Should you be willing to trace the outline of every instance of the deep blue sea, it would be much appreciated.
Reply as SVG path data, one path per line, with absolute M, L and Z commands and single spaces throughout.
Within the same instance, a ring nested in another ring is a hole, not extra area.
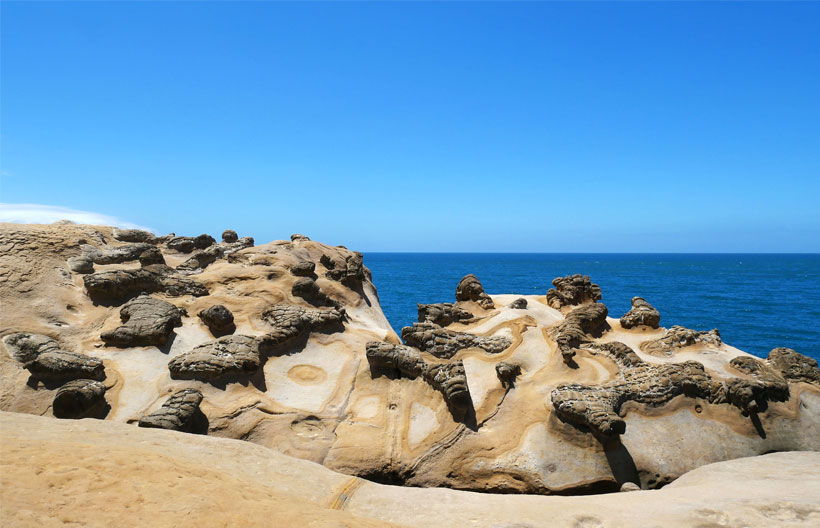
M 820 360 L 820 254 L 720 254 L 500 254 L 432 253 L 365 253 L 364 264 L 371 269 L 382 307 L 396 332 L 417 320 L 417 303 L 453 302 L 457 283 L 467 273 L 476 274 L 489 294 L 545 294 L 555 277 L 577 273 L 589 275 L 602 289 L 602 302 L 607 305 L 611 317 L 619 317 L 628 310 L 632 296 L 642 296 L 661 312 L 661 325 L 668 327 L 676 324 L 699 330 L 719 329 L 724 342 L 764 358 L 773 347 L 785 346 Z

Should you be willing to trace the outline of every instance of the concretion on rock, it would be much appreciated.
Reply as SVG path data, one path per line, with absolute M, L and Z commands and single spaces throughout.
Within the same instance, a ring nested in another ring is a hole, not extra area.
M 771 350 L 767 357 L 767 361 L 771 366 L 777 370 L 790 382 L 803 382 L 816 384 L 820 385 L 820 371 L 817 361 L 813 359 L 798 353 L 790 348 L 781 347 Z
M 175 393 L 157 410 L 150 414 L 142 417 L 139 421 L 139 427 L 164 429 L 197 434 L 207 434 L 208 420 L 200 408 L 200 404 L 203 399 L 203 395 L 199 390 L 188 388 Z
M 105 378 L 103 362 L 98 359 L 85 355 L 61 350 L 41 352 L 36 358 L 27 362 L 23 365 L 35 378 L 47 381 L 64 381 L 76 379 L 101 379 Z
M 447 326 L 455 322 L 467 321 L 472 319 L 473 315 L 469 312 L 463 309 L 457 307 L 451 303 L 421 304 L 417 304 L 418 310 L 418 318 L 419 322 L 430 322 L 442 326 Z
M 106 271 L 84 276 L 83 281 L 90 297 L 96 301 L 123 301 L 144 293 L 150 293 L 161 292 L 174 297 L 183 295 L 202 296 L 209 294 L 204 285 L 194 280 L 182 277 L 171 268 L 163 265 L 151 265 L 140 269 L 130 270 L 118 270 Z
M 257 371 L 261 365 L 260 348 L 261 340 L 255 337 L 243 335 L 231 335 L 199 345 L 189 352 L 183 353 L 171 359 L 168 364 L 172 379 L 193 379 L 211 381 L 230 375 L 238 375 L 251 374 Z
M 339 304 L 324 293 L 316 282 L 311 277 L 301 277 L 293 283 L 291 291 L 294 296 L 302 298 L 314 306 L 326 306 L 339 307 Z
M 292 234 L 290 238 L 292 242 L 301 241 L 309 241 L 312 240 L 308 237 L 304 235 L 300 234 Z
M 644 299 L 640 297 L 633 297 L 631 302 L 632 308 L 620 319 L 620 323 L 623 328 L 629 329 L 638 326 L 647 326 L 653 328 L 658 328 L 660 321 L 660 313 L 650 304 Z
M 167 237 L 157 237 L 152 233 L 147 231 L 136 229 L 125 229 L 113 228 L 112 233 L 113 238 L 122 242 L 130 242 L 135 243 L 139 242 L 153 244 L 157 244 Z M 169 236 L 172 237 L 173 233 Z
M 238 239 L 238 234 L 233 230 L 228 229 L 228 230 L 223 231 L 222 236 L 222 241 L 226 243 L 235 243 Z
M 401 335 L 406 344 L 440 358 L 449 359 L 461 350 L 469 348 L 479 348 L 490 354 L 498 354 L 511 346 L 512 342 L 509 338 L 503 336 L 495 337 L 483 337 L 468 333 L 448 330 L 433 323 L 415 323 L 410 327 L 403 327 Z
M 203 234 L 196 237 L 191 237 L 179 236 L 171 238 L 166 244 L 169 249 L 183 253 L 189 253 L 196 249 L 204 249 L 217 243 L 216 240 L 208 234 Z
M 469 409 L 472 405 L 463 364 L 460 360 L 441 364 L 434 364 L 426 362 L 419 352 L 411 347 L 383 342 L 369 342 L 366 346 L 366 355 L 371 367 L 371 372 L 377 375 L 385 375 L 413 379 L 420 377 L 437 391 L 441 392 L 450 409 L 458 417 Z
M 521 369 L 520 365 L 507 363 L 508 362 L 498 362 L 495 367 L 496 373 L 499 380 L 505 388 L 513 387 L 516 379 L 521 373 Z
M 139 256 L 139 261 L 142 267 L 151 266 L 149 265 L 159 264 L 163 265 L 166 264 L 165 260 L 160 249 L 156 247 L 153 247 L 142 252 Z
M 526 299 L 522 298 L 520 298 L 510 303 L 509 307 L 513 309 L 526 309 L 528 304 Z
M 58 389 L 53 402 L 53 413 L 55 417 L 72 419 L 91 418 L 104 418 L 110 408 L 105 399 L 106 386 L 99 381 L 84 379 L 78 379 L 67 382 Z
M 662 337 L 655 340 L 646 341 L 640 344 L 640 349 L 649 354 L 661 356 L 667 356 L 675 354 L 679 349 L 701 343 L 718 347 L 722 343 L 720 335 L 717 329 L 709 331 L 698 331 L 679 326 L 671 326 Z
M 175 327 L 181 326 L 183 312 L 171 303 L 145 295 L 141 295 L 125 304 L 120 311 L 120 319 L 124 324 L 111 331 L 103 332 L 100 337 L 108 345 L 121 347 L 142 346 L 163 346 L 167 342 Z
M 293 275 L 303 277 L 307 277 L 316 278 L 315 271 L 315 263 L 311 261 L 305 261 L 300 261 L 293 265 L 290 270 Z
M 80 273 L 89 273 L 93 272 L 93 264 L 100 264 L 102 265 L 122 263 L 137 260 L 144 251 L 154 248 L 151 244 L 145 243 L 131 243 L 119 246 L 106 246 L 101 249 L 89 244 L 81 244 L 81 255 L 69 258 L 67 262 L 72 271 Z
M 766 370 L 753 366 L 754 358 L 735 359 L 732 365 L 753 376 L 753 379 L 733 378 L 725 382 L 712 379 L 706 372 L 702 364 L 691 360 L 681 363 L 650 364 L 643 361 L 625 344 L 618 342 L 590 345 L 588 350 L 607 355 L 616 363 L 620 370 L 620 376 L 616 380 L 599 385 L 570 384 L 560 385 L 550 393 L 552 402 L 558 416 L 568 422 L 589 427 L 595 434 L 606 437 L 625 433 L 626 423 L 619 414 L 623 404 L 628 400 L 655 407 L 662 405 L 679 395 L 703 399 L 713 404 L 728 403 L 740 409 L 744 416 L 766 408 L 767 401 L 783 401 L 789 398 L 789 389 L 785 379 L 770 369 Z
M 555 288 L 549 290 L 546 295 L 547 303 L 551 308 L 560 309 L 564 307 L 593 302 L 598 302 L 601 298 L 601 288 L 596 284 L 592 283 L 589 276 L 578 274 L 555 278 L 552 282 Z
M 457 301 L 471 301 L 475 302 L 484 309 L 493 309 L 494 305 L 493 301 L 485 292 L 481 283 L 475 275 L 469 274 L 462 278 L 457 287 L 455 296 Z
M 193 273 L 198 272 L 218 260 L 248 247 L 252 247 L 254 242 L 253 238 L 249 237 L 243 237 L 232 243 L 223 242 L 219 244 L 215 244 L 201 250 L 194 251 L 190 258 L 175 268 L 180 271 Z
M 48 352 L 60 352 L 60 347 L 56 341 L 44 335 L 28 333 L 16 333 L 4 336 L 2 340 L 11 356 L 20 363 L 27 363 L 37 358 L 41 353 Z
M 271 325 L 272 329 L 264 336 L 264 341 L 267 346 L 278 347 L 286 345 L 314 331 L 343 330 L 343 325 L 345 314 L 343 309 L 333 308 L 326 310 L 313 310 L 294 305 L 279 304 L 268 307 L 261 315 L 262 319 Z
M 340 282 L 351 288 L 356 288 L 360 286 L 363 279 L 365 279 L 362 254 L 354 251 L 353 254 L 346 256 L 344 262 L 338 263 L 326 255 L 323 255 L 320 259 L 320 263 L 327 268 L 326 277 Z
M 220 337 L 234 332 L 236 328 L 234 321 L 234 317 L 230 310 L 222 305 L 213 305 L 199 312 L 198 316 L 209 329 L 212 334 L 216 337 Z
M 607 309 L 604 304 L 595 302 L 578 307 L 567 314 L 564 321 L 551 330 L 552 336 L 556 342 L 564 362 L 570 366 L 574 366 L 574 358 L 577 347 L 583 343 L 592 342 L 592 337 L 588 334 L 598 329 L 606 324 Z

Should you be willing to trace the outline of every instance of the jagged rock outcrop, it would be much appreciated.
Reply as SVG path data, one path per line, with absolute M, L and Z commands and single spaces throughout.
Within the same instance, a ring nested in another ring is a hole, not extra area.
M 454 415 L 458 418 L 470 409 L 472 405 L 463 364 L 460 360 L 442 364 L 435 364 L 427 363 L 418 351 L 410 347 L 382 342 L 369 342 L 366 347 L 366 356 L 371 367 L 371 371 L 376 375 L 384 375 L 414 379 L 420 377 L 433 388 L 441 393 Z
M 338 331 L 343 329 L 345 314 L 344 310 L 336 308 L 325 310 L 312 310 L 293 305 L 279 304 L 271 306 L 264 311 L 260 317 L 273 327 L 264 337 L 266 345 L 272 347 L 278 347 L 286 345 L 308 334 L 312 331 Z
M 519 298 L 510 303 L 509 307 L 513 309 L 526 309 L 528 305 L 527 300 L 524 298 Z
M 698 331 L 679 326 L 673 326 L 665 331 L 664 336 L 655 340 L 646 341 L 640 344 L 641 350 L 649 354 L 661 356 L 667 356 L 672 355 L 680 349 L 698 344 L 703 344 L 716 347 L 720 346 L 722 342 L 719 331 L 716 329 L 709 331 Z
M 706 372 L 702 364 L 694 361 L 687 361 L 682 363 L 650 364 L 645 362 L 628 346 L 618 341 L 591 346 L 592 350 L 606 355 L 615 361 L 620 370 L 621 376 L 612 382 L 594 386 L 579 384 L 559 385 L 551 394 L 552 402 L 558 416 L 569 422 L 589 427 L 595 434 L 606 437 L 625 433 L 626 423 L 619 414 L 623 403 L 632 401 L 654 407 L 661 406 L 677 396 L 684 395 L 693 398 L 701 398 L 713 404 L 730 404 L 736 407 L 746 416 L 765 408 L 768 401 L 783 401 L 789 398 L 788 385 L 782 377 L 753 358 L 734 358 L 730 364 L 745 373 L 751 375 L 753 379 L 733 378 L 727 381 L 713 380 Z
M 440 326 L 447 326 L 453 323 L 471 320 L 474 316 L 466 310 L 459 308 L 451 303 L 421 304 L 417 304 L 419 322 L 430 322 Z
M 211 236 L 206 234 L 202 234 L 196 237 L 176 236 L 167 241 L 166 246 L 170 249 L 182 253 L 190 253 L 196 249 L 204 249 L 217 243 L 216 240 Z
M 152 247 L 142 252 L 139 256 L 139 261 L 141 266 L 144 267 L 156 264 L 165 265 L 166 263 L 163 255 L 159 248 L 155 247 Z
M 498 354 L 511 346 L 512 342 L 509 338 L 503 336 L 491 337 L 484 337 L 473 334 L 448 330 L 433 323 L 415 323 L 410 327 L 404 327 L 401 334 L 403 341 L 408 345 L 431 354 L 439 358 L 448 359 L 452 357 L 461 350 L 471 348 L 479 348 L 490 354 Z
M 181 326 L 183 312 L 171 303 L 145 295 L 141 295 L 125 304 L 120 311 L 120 318 L 123 324 L 114 330 L 102 333 L 100 337 L 106 345 L 122 347 L 141 346 L 164 346 L 175 328 Z
M 256 372 L 261 364 L 260 350 L 261 340 L 255 337 L 243 335 L 231 335 L 197 346 L 193 350 L 179 355 L 171 359 L 168 364 L 172 379 L 193 379 L 207 381 L 217 380 L 226 376 L 251 374 Z
M 357 288 L 365 278 L 363 263 L 363 257 L 361 253 L 353 252 L 352 254 L 345 257 L 343 262 L 338 262 L 327 255 L 323 255 L 320 259 L 320 263 L 327 269 L 326 273 L 326 277 L 332 280 L 338 281 L 347 286 L 353 289 Z
M 298 262 L 292 266 L 290 270 L 293 275 L 301 277 L 309 277 L 315 279 L 317 277 L 315 273 L 315 262 L 303 260 Z
M 469 274 L 462 278 L 457 287 L 455 296 L 457 301 L 472 301 L 476 303 L 484 309 L 493 309 L 494 305 L 493 301 L 485 292 L 481 283 L 475 275 Z
M 780 347 L 770 351 L 767 358 L 767 362 L 790 382 L 804 382 L 820 385 L 820 371 L 817 361 L 811 358 L 798 353 L 790 348 Z
M 606 325 L 607 308 L 604 304 L 595 302 L 578 307 L 568 313 L 564 321 L 550 331 L 565 363 L 570 366 L 574 366 L 574 357 L 578 346 L 592 341 L 590 333 Z
M 207 288 L 198 281 L 181 276 L 172 268 L 162 265 L 152 265 L 139 269 L 117 270 L 106 271 L 84 276 L 83 281 L 89 296 L 97 302 L 114 302 L 126 300 L 141 294 L 161 292 L 174 297 L 183 295 L 202 296 L 209 294 Z
M 232 312 L 222 305 L 213 305 L 199 312 L 198 316 L 209 329 L 212 334 L 216 337 L 220 337 L 225 335 L 232 334 L 236 328 Z
M 509 388 L 513 387 L 517 378 L 521 373 L 521 365 L 504 362 L 500 362 L 496 364 L 495 368 L 498 379 L 505 388 Z
M 89 418 L 104 418 L 108 412 L 110 408 L 105 399 L 106 386 L 97 380 L 77 379 L 68 382 L 61 386 L 57 391 L 52 404 L 54 416 L 58 418 L 74 419 Z
M 222 236 L 222 243 L 234 243 L 238 241 L 238 234 L 233 230 L 228 229 L 228 230 L 223 231 Z
M 560 309 L 569 306 L 573 306 L 586 303 L 593 303 L 601 300 L 601 288 L 596 284 L 592 283 L 589 276 L 578 274 L 555 278 L 552 283 L 556 287 L 549 290 L 546 295 L 547 303 L 551 308 Z
M 644 299 L 640 297 L 633 297 L 631 301 L 632 307 L 625 315 L 620 318 L 620 323 L 623 328 L 630 329 L 639 326 L 647 326 L 651 328 L 658 328 L 660 321 L 660 313 L 650 304 Z
M 200 404 L 203 399 L 203 395 L 199 390 L 188 388 L 175 393 L 157 410 L 152 413 L 141 418 L 138 423 L 139 427 L 167 429 L 171 430 L 197 434 L 207 434 L 208 420 L 200 408 Z
M 308 277 L 301 277 L 293 283 L 291 291 L 294 296 L 302 298 L 314 306 L 327 306 L 338 307 L 338 303 L 326 295 L 312 278 Z

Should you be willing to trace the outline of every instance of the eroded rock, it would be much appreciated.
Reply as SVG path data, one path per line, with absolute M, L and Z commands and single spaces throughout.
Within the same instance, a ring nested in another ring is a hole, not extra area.
M 273 347 L 285 346 L 299 338 L 304 337 L 312 331 L 334 331 L 343 330 L 343 325 L 345 314 L 343 309 L 335 308 L 327 310 L 313 310 L 294 305 L 278 304 L 269 307 L 262 314 L 262 319 L 271 325 L 271 329 L 264 338 L 266 345 Z
M 222 236 L 222 242 L 227 243 L 233 243 L 237 242 L 238 238 L 238 234 L 233 230 L 228 229 L 228 230 L 223 231 Z
M 465 322 L 470 320 L 474 317 L 470 312 L 457 307 L 451 303 L 438 303 L 436 304 L 417 304 L 419 322 L 430 322 L 440 326 L 447 326 L 455 322 Z
M 493 337 L 483 337 L 468 333 L 451 331 L 432 323 L 415 323 L 410 327 L 404 327 L 400 335 L 407 345 L 414 347 L 440 358 L 447 359 L 451 358 L 460 350 L 471 348 L 478 348 L 490 354 L 498 354 L 511 346 L 512 342 L 509 338 L 503 336 Z
M 27 362 L 23 365 L 35 378 L 46 381 L 64 381 L 76 379 L 90 379 L 99 380 L 105 378 L 103 362 L 96 358 L 81 354 L 60 350 L 43 352 L 34 359 Z
M 315 269 L 315 263 L 311 261 L 304 260 L 298 262 L 292 266 L 290 270 L 293 275 L 301 277 L 307 277 L 316 278 Z
M 158 428 L 197 434 L 206 434 L 208 429 L 208 420 L 199 407 L 204 395 L 199 390 L 188 388 L 175 393 L 157 410 L 150 414 L 141 418 L 139 422 L 139 427 Z
M 457 301 L 472 301 L 476 303 L 484 309 L 493 309 L 494 305 L 493 301 L 485 292 L 481 283 L 475 275 L 469 274 L 462 278 L 457 287 L 455 296 Z
M 519 298 L 510 303 L 509 308 L 514 309 L 526 309 L 528 305 L 527 299 L 523 298 Z
M 550 331 L 553 338 L 556 342 L 564 362 L 570 366 L 574 366 L 574 357 L 578 346 L 592 341 L 590 333 L 606 326 L 607 307 L 603 304 L 598 302 L 583 305 L 571 311 L 566 315 L 565 320 Z
M 175 327 L 181 326 L 183 312 L 171 303 L 145 295 L 141 295 L 125 304 L 120 311 L 120 319 L 124 324 L 113 330 L 101 333 L 101 339 L 108 345 L 121 347 L 142 346 L 162 346 L 166 344 Z
M 174 357 L 169 361 L 168 365 L 172 379 L 193 379 L 211 381 L 230 375 L 240 375 L 256 373 L 261 364 L 260 350 L 261 340 L 255 337 L 242 335 L 231 335 L 197 346 L 192 350 Z
M 499 380 L 505 388 L 509 388 L 513 387 L 517 378 L 521 373 L 521 369 L 520 365 L 503 362 L 498 362 L 495 367 L 496 373 Z
M 303 298 L 309 303 L 315 306 L 327 306 L 338 307 L 339 303 L 328 296 L 324 293 L 316 282 L 311 277 L 301 277 L 293 283 L 291 292 L 294 296 Z
M 309 241 L 312 240 L 308 237 L 304 235 L 300 234 L 292 234 L 290 238 L 292 242 L 301 241 Z
M 813 359 L 798 353 L 792 349 L 781 347 L 771 350 L 767 358 L 767 362 L 784 376 L 789 382 L 804 382 L 820 385 L 820 371 L 817 361 Z
M 110 408 L 105 399 L 106 386 L 99 381 L 84 379 L 78 379 L 67 382 L 57 390 L 52 406 L 54 416 L 58 418 L 71 419 L 94 418 L 100 419 L 105 417 Z
M 647 326 L 651 328 L 658 328 L 660 321 L 660 313 L 650 304 L 644 299 L 640 297 L 633 297 L 631 302 L 632 308 L 620 319 L 620 323 L 623 328 L 630 329 L 639 326 Z
M 113 238 L 122 242 L 143 243 L 156 244 L 164 241 L 168 238 L 173 237 L 173 234 L 163 237 L 159 237 L 148 231 L 136 229 L 124 229 L 114 228 L 112 231 Z
M 646 341 L 640 344 L 641 351 L 654 355 L 667 356 L 672 355 L 682 348 L 698 344 L 704 344 L 719 347 L 722 343 L 720 335 L 717 329 L 709 331 L 698 331 L 679 326 L 673 326 L 667 330 L 663 337 L 655 340 Z
M 327 268 L 326 277 L 333 280 L 338 281 L 352 289 L 360 287 L 361 283 L 365 278 L 362 253 L 354 252 L 350 255 L 346 255 L 344 262 L 337 262 L 324 254 L 320 259 L 320 263 Z
M 183 253 L 190 253 L 196 249 L 204 249 L 217 243 L 216 240 L 208 234 L 202 234 L 196 237 L 177 236 L 170 239 L 166 244 L 169 249 Z
M 3 337 L 3 342 L 12 358 L 24 364 L 34 360 L 42 353 L 47 352 L 60 352 L 60 346 L 55 340 L 43 335 L 30 333 L 15 333 Z
M 199 312 L 198 316 L 209 329 L 212 334 L 216 337 L 220 337 L 229 334 L 233 333 L 236 329 L 232 312 L 222 305 L 214 305 Z
M 554 279 L 551 283 L 556 287 L 547 291 L 546 299 L 549 306 L 556 309 L 587 303 L 593 303 L 601 300 L 601 288 L 596 284 L 592 283 L 590 277 L 586 275 L 576 274 Z
M 201 296 L 209 294 L 204 285 L 194 280 L 181 276 L 168 266 L 160 265 L 150 265 L 143 268 L 134 270 L 116 270 L 101 272 L 84 276 L 83 281 L 90 297 L 97 302 L 105 302 L 126 300 L 144 293 L 150 293 L 161 292 L 171 296 L 179 296 L 186 295 Z
M 142 252 L 139 256 L 139 261 L 141 266 L 144 267 L 156 264 L 165 265 L 165 260 L 159 248 L 155 247 L 152 247 Z

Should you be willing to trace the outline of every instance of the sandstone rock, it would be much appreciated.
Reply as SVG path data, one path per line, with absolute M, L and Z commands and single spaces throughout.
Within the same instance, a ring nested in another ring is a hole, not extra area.
M 414 323 L 412 327 L 403 327 L 401 335 L 406 344 L 419 349 L 440 358 L 449 359 L 461 350 L 469 348 L 479 348 L 490 354 L 498 354 L 510 347 L 512 343 L 508 337 L 483 337 L 468 333 L 451 331 L 432 323 Z
M 124 229 L 114 228 L 112 231 L 113 238 L 121 242 L 144 243 L 155 244 L 161 242 L 161 237 L 157 237 L 152 233 L 147 231 L 136 229 Z
M 482 285 L 475 275 L 469 274 L 461 279 L 456 290 L 456 301 L 473 301 L 483 308 L 490 309 L 494 309 L 494 304 L 491 298 L 485 293 Z
M 361 285 L 361 281 L 365 279 L 365 275 L 363 263 L 363 257 L 361 253 L 355 252 L 346 256 L 344 262 L 338 263 L 331 259 L 324 254 L 319 262 L 327 268 L 326 277 L 340 282 L 350 288 L 355 289 Z
M 456 418 L 460 419 L 472 406 L 471 400 L 463 364 L 460 360 L 449 363 L 439 364 L 431 364 L 426 362 L 418 351 L 410 347 L 382 342 L 369 342 L 366 348 L 366 355 L 371 367 L 371 372 L 375 375 L 385 375 L 413 379 L 420 377 L 433 388 L 441 393 Z
M 2 340 L 12 358 L 24 364 L 34 360 L 42 353 L 47 352 L 60 352 L 60 347 L 56 341 L 44 335 L 28 333 L 17 333 L 4 336 Z
M 109 409 L 105 396 L 106 389 L 104 384 L 98 381 L 85 379 L 78 379 L 67 382 L 58 389 L 53 402 L 53 413 L 55 417 L 72 419 L 91 418 L 104 418 Z
M 208 426 L 207 418 L 199 407 L 204 395 L 198 390 L 189 388 L 175 393 L 157 410 L 139 420 L 139 427 L 165 429 L 197 434 L 207 434 Z
M 720 335 L 717 329 L 709 331 L 696 331 L 680 326 L 673 326 L 667 330 L 663 337 L 655 340 L 646 341 L 640 344 L 641 350 L 652 355 L 672 355 L 682 348 L 699 344 L 704 344 L 717 347 L 722 343 Z
M 326 295 L 312 278 L 306 277 L 301 277 L 294 282 L 291 291 L 294 296 L 303 298 L 309 303 L 315 306 L 330 306 L 337 307 L 338 303 Z
M 68 265 L 70 270 L 77 273 L 92 273 L 94 270 L 93 261 L 91 257 L 87 255 L 83 254 L 83 255 L 72 257 L 67 260 Z
M 134 261 L 138 260 L 140 255 L 145 251 L 154 248 L 151 244 L 145 243 L 133 243 L 119 246 L 109 247 L 99 250 L 93 246 L 89 245 L 84 245 L 80 247 L 92 260 L 96 264 L 114 264 Z
M 41 352 L 36 358 L 27 362 L 23 365 L 35 378 L 45 381 L 57 382 L 78 379 L 92 379 L 99 380 L 105 377 L 103 364 L 101 360 L 85 355 L 61 350 Z
M 632 297 L 632 309 L 620 318 L 620 323 L 623 328 L 629 329 L 638 326 L 647 326 L 653 328 L 658 328 L 660 321 L 660 315 L 658 311 L 644 299 L 640 297 Z
M 238 238 L 236 231 L 228 229 L 230 230 L 225 230 L 222 234 L 222 241 L 225 243 L 232 243 L 237 242 Z
M 820 385 L 820 369 L 818 369 L 818 362 L 791 349 L 782 347 L 773 349 L 769 354 L 767 360 L 770 365 L 777 370 L 789 381 L 796 382 L 801 381 Z
M 300 234 L 292 234 L 290 238 L 292 242 L 301 241 L 309 241 L 312 240 L 308 237 L 304 235 Z
M 204 249 L 217 243 L 216 240 L 212 237 L 206 234 L 203 234 L 196 237 L 177 236 L 170 239 L 167 243 L 167 247 L 172 250 L 182 253 L 189 253 L 196 249 Z
M 303 277 L 309 277 L 314 279 L 316 278 L 315 269 L 315 263 L 310 261 L 303 261 L 298 262 L 292 266 L 290 270 L 293 275 Z
M 107 345 L 121 347 L 144 346 L 163 346 L 167 342 L 175 327 L 181 326 L 182 311 L 169 302 L 153 298 L 147 295 L 142 295 L 126 303 L 120 311 L 120 318 L 123 324 L 114 330 L 102 333 L 100 337 Z
M 513 309 L 526 309 L 528 304 L 526 299 L 522 298 L 519 298 L 510 303 L 509 307 Z
M 201 296 L 209 294 L 204 285 L 194 280 L 180 276 L 171 268 L 161 265 L 151 265 L 137 270 L 116 270 L 101 272 L 84 276 L 83 281 L 90 297 L 97 302 L 113 302 L 126 300 L 144 293 L 150 293 L 161 292 L 174 297 L 185 295 Z
M 520 365 L 507 363 L 508 362 L 498 362 L 495 367 L 496 373 L 499 380 L 505 388 L 510 388 L 514 386 L 516 378 L 521 374 L 521 369 Z
M 278 304 L 269 307 L 262 314 L 262 319 L 271 325 L 271 329 L 264 338 L 265 344 L 271 347 L 278 347 L 287 345 L 299 338 L 304 337 L 312 331 L 334 331 L 343 330 L 343 325 L 345 314 L 343 309 L 334 308 L 329 310 L 312 310 L 293 305 Z
M 591 303 L 579 307 L 568 313 L 564 321 L 550 331 L 555 340 L 564 362 L 570 366 L 574 366 L 575 349 L 583 343 L 591 342 L 592 337 L 588 334 L 606 325 L 607 307 L 600 303 Z
M 209 329 L 215 337 L 220 337 L 234 332 L 236 328 L 234 322 L 234 316 L 227 308 L 222 305 L 213 305 L 206 309 L 199 312 L 198 316 Z
M 568 276 L 560 277 L 553 280 L 554 289 L 549 289 L 546 296 L 548 305 L 556 309 L 560 309 L 567 306 L 574 306 L 580 304 L 598 302 L 601 298 L 601 288 L 596 284 L 592 283 L 589 276 L 578 274 Z
M 181 354 L 171 359 L 168 364 L 172 379 L 193 379 L 209 381 L 219 379 L 226 376 L 251 374 L 257 371 L 261 365 L 260 350 L 261 341 L 257 338 L 243 335 L 230 335 L 198 346 L 189 352 Z
M 417 304 L 419 322 L 430 322 L 442 326 L 447 326 L 455 322 L 467 321 L 472 319 L 473 315 L 467 311 L 457 307 L 453 304 L 449 303 L 439 303 L 435 304 Z
M 139 256 L 139 261 L 141 266 L 144 267 L 156 264 L 165 265 L 165 260 L 160 250 L 157 247 L 153 247 L 142 252 Z
M 218 259 L 223 258 L 245 248 L 253 246 L 254 242 L 253 238 L 249 237 L 244 237 L 232 243 L 223 242 L 217 245 L 212 245 L 204 249 L 194 251 L 190 258 L 175 268 L 180 271 L 193 273 L 200 271 L 216 261 Z

